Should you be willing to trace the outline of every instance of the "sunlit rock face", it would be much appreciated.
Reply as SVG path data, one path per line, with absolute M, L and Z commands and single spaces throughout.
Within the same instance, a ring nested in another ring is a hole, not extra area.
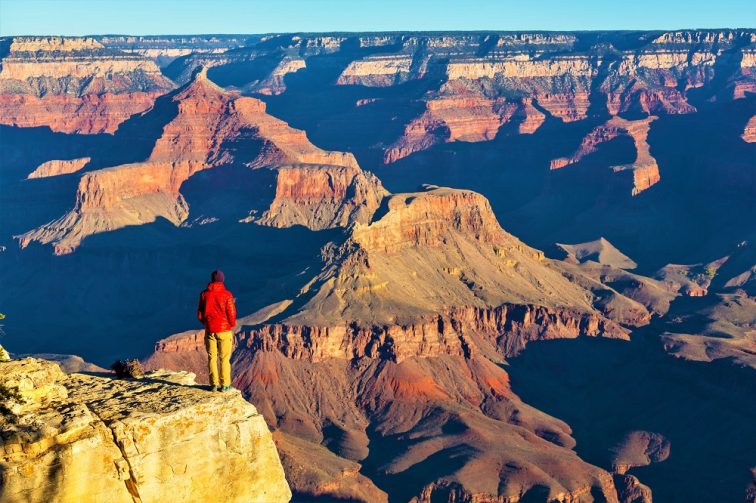
M 174 84 L 162 74 L 155 63 L 137 54 L 130 54 L 107 48 L 92 38 L 37 37 L 17 37 L 10 40 L 9 51 L 2 57 L 0 73 L 0 123 L 23 127 L 49 126 L 53 131 L 90 134 L 115 131 L 121 123 L 131 116 L 149 109 L 157 97 L 173 88 Z
M 56 363 L 30 358 L 0 363 L 0 384 L 18 390 L 20 398 L 11 402 L 10 412 L 0 418 L 0 474 L 4 483 L 0 488 L 0 501 L 61 502 L 97 500 L 119 502 L 175 501 L 182 502 L 217 500 L 240 502 L 287 502 L 291 495 L 271 434 L 261 415 L 235 391 L 222 395 L 198 389 L 190 373 L 153 372 L 139 380 L 124 380 L 80 374 L 64 375 Z

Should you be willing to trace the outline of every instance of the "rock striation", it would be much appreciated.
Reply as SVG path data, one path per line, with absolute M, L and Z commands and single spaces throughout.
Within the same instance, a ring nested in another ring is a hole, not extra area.
M 153 373 L 140 380 L 115 380 L 109 377 L 80 374 L 65 375 L 55 363 L 28 358 L 0 364 L 0 385 L 19 390 L 20 399 L 12 404 L 10 413 L 0 418 L 0 472 L 3 482 L 0 491 L 0 500 L 36 502 L 97 500 L 119 502 L 195 501 L 214 500 L 269 503 L 289 501 L 291 496 L 272 437 L 261 415 L 237 393 L 222 396 L 204 391 L 193 385 L 193 375 L 186 373 Z
M 112 133 L 129 117 L 150 108 L 156 97 L 172 89 L 175 85 L 162 74 L 154 62 L 136 54 L 130 54 L 107 48 L 93 38 L 43 37 L 16 37 L 10 40 L 9 49 L 0 62 L 0 123 L 22 127 L 48 126 L 54 131 L 85 134 Z

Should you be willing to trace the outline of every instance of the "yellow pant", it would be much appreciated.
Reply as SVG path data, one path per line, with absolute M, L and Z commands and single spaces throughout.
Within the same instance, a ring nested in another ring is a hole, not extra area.
M 205 345 L 208 355 L 208 364 L 210 385 L 215 386 L 219 386 L 217 359 L 220 358 L 221 362 L 221 368 L 220 385 L 225 386 L 231 386 L 231 371 L 230 360 L 232 349 L 232 332 L 229 331 L 215 333 L 209 332 L 205 332 Z

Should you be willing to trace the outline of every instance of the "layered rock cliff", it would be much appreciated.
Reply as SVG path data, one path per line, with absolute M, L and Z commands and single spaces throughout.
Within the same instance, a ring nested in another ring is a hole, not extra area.
M 22 248 L 33 242 L 53 245 L 56 254 L 70 253 L 88 236 L 129 226 L 150 223 L 161 217 L 178 226 L 189 215 L 189 207 L 180 192 L 181 185 L 200 170 L 238 165 L 253 169 L 289 165 L 278 173 L 279 187 L 270 210 L 261 218 L 265 224 L 280 226 L 300 224 L 313 228 L 335 227 L 356 220 L 366 220 L 377 205 L 383 191 L 378 180 L 362 172 L 352 154 L 324 151 L 311 144 L 304 133 L 267 114 L 264 102 L 227 92 L 210 81 L 203 70 L 197 72 L 194 80 L 173 94 L 170 101 L 178 106 L 174 118 L 165 125 L 148 158 L 143 162 L 111 167 L 85 173 L 80 180 L 73 210 L 60 218 L 18 237 Z M 325 186 L 320 189 L 304 188 L 305 178 L 318 174 Z M 347 198 L 343 201 L 335 200 L 340 196 Z
M 516 326 L 518 322 L 528 325 L 538 318 L 547 326 L 552 319 L 559 327 L 566 318 L 575 335 L 581 332 L 623 337 L 625 332 L 609 320 L 594 316 L 593 295 L 564 278 L 561 267 L 545 258 L 542 252 L 528 247 L 500 227 L 486 199 L 477 192 L 431 187 L 422 192 L 394 195 L 384 200 L 370 224 L 356 224 L 344 244 L 327 246 L 323 252 L 325 259 L 323 270 L 301 291 L 301 309 L 284 316 L 284 324 L 311 327 L 330 327 L 343 332 L 346 327 L 364 327 L 367 334 L 396 325 L 396 330 L 414 330 L 412 323 L 423 319 L 432 324 L 439 314 L 448 313 L 451 326 L 465 326 L 461 319 L 475 320 L 479 316 Z M 497 314 L 489 309 L 512 305 L 541 307 L 543 312 L 521 313 L 522 319 L 505 320 L 517 312 L 505 309 Z M 461 307 L 483 309 L 478 315 L 467 314 L 457 321 L 451 309 Z M 434 329 L 442 333 L 445 325 L 439 321 Z M 581 312 L 593 321 L 585 319 Z
M 107 48 L 92 38 L 37 37 L 17 37 L 10 40 L 9 51 L 2 57 L 0 75 L 0 123 L 23 127 L 49 126 L 53 131 L 90 134 L 106 132 L 111 133 L 127 118 L 150 108 L 155 98 L 173 88 L 174 84 L 162 75 L 155 63 L 136 54 L 130 54 Z
M 152 60 L 161 67 L 166 66 L 178 58 L 193 54 L 219 54 L 223 52 L 257 42 L 260 37 L 253 35 L 199 35 L 167 36 L 155 35 L 151 36 L 108 35 L 92 37 L 107 48 L 123 52 L 136 54 Z
M 532 133 L 544 120 L 543 111 L 568 123 L 586 119 L 591 104 L 595 105 L 594 113 L 659 115 L 692 113 L 697 109 L 688 96 L 689 90 L 716 85 L 709 93 L 720 99 L 741 99 L 755 88 L 753 48 L 756 37 L 751 30 L 723 30 L 719 31 L 690 31 L 640 34 L 630 48 L 622 37 L 602 36 L 589 37 L 584 34 L 542 34 L 532 33 L 449 37 L 450 41 L 436 45 L 430 43 L 432 36 L 402 39 L 400 51 L 374 54 L 352 62 L 337 79 L 337 84 L 387 87 L 440 74 L 445 75 L 439 87 L 430 90 L 421 98 L 426 110 L 407 124 L 402 135 L 384 151 L 384 161 L 390 163 L 438 143 L 457 141 L 484 141 L 492 139 L 501 125 L 516 120 L 520 133 Z M 647 185 L 654 177 L 650 172 L 639 174 L 639 185 Z
M 275 194 L 270 206 L 260 216 L 250 216 L 247 220 L 263 225 L 278 227 L 288 227 L 300 225 L 316 230 L 338 227 L 347 227 L 354 222 L 367 223 L 370 219 L 387 192 L 376 177 L 355 167 L 306 165 L 274 167 L 276 173 Z
M 0 363 L 0 384 L 20 393 L 0 420 L 0 480 L 0 500 L 10 502 L 67 502 L 99 500 L 117 502 L 199 501 L 210 500 L 269 503 L 289 501 L 291 496 L 272 437 L 261 415 L 236 392 L 223 395 L 204 391 L 195 386 L 192 374 L 156 372 L 140 380 L 115 380 L 109 377 L 81 374 L 64 375 L 56 363 L 30 358 Z

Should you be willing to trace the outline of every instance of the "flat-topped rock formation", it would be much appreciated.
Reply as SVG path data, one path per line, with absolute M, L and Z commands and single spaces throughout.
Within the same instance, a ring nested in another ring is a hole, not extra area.
M 207 500 L 268 503 L 289 501 L 291 496 L 271 434 L 261 415 L 235 391 L 223 395 L 198 389 L 189 373 L 153 372 L 140 380 L 123 380 L 84 374 L 64 375 L 56 363 L 30 358 L 0 363 L 0 385 L 18 392 L 18 397 L 9 401 L 9 410 L 0 417 L 0 473 L 4 482 L 0 489 L 0 500 L 36 502 L 97 500 L 117 502 L 155 502 L 164 501 L 189 502 Z

